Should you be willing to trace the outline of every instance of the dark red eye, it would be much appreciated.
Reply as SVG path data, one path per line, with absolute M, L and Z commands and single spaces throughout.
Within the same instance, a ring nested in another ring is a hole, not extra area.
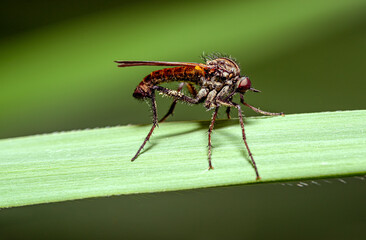
M 251 82 L 249 78 L 247 77 L 243 77 L 239 79 L 238 86 L 238 91 L 243 92 L 244 92 L 251 88 Z

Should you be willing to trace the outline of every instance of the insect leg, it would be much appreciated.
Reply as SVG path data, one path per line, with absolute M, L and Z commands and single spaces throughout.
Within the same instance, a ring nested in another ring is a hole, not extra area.
M 208 158 L 209 166 L 208 170 L 213 169 L 211 161 L 212 150 L 211 139 L 211 134 L 214 126 L 215 120 L 217 116 L 219 107 L 217 107 L 216 106 L 215 111 L 213 114 L 211 122 L 208 133 Z
M 187 96 L 180 92 L 173 90 L 168 89 L 160 86 L 155 86 L 152 88 L 167 96 L 169 96 L 181 101 L 186 102 L 191 104 L 195 104 L 199 103 L 201 99 L 205 97 L 207 95 L 201 94 L 199 94 L 194 98 Z
M 172 116 L 177 102 L 177 99 L 175 99 L 171 105 L 168 111 L 164 116 L 159 122 L 159 123 L 164 122 L 171 114 Z M 181 84 L 180 82 L 179 88 L 178 86 L 177 92 L 180 92 L 184 86 L 185 84 L 183 81 Z
M 177 92 L 180 92 L 186 83 L 186 85 L 188 90 L 191 94 L 194 98 L 195 97 L 197 96 L 197 92 L 193 85 L 189 83 L 187 83 L 181 82 L 177 90 Z M 177 99 L 175 99 L 171 105 L 167 113 L 159 122 L 159 123 L 164 122 L 171 114 L 172 116 L 177 102 Z
M 243 119 L 242 112 L 241 108 L 239 104 L 235 104 L 233 103 L 237 109 L 242 131 L 242 137 L 246 147 L 249 155 L 251 159 L 253 167 L 254 167 L 256 175 L 256 180 L 259 180 L 260 178 L 257 167 L 252 154 L 249 148 L 248 144 L 246 140 L 246 136 L 244 127 L 244 123 Z
M 190 83 L 186 83 L 187 88 L 190 93 L 193 97 L 196 97 L 197 96 L 197 92 L 194 86 Z
M 229 105 L 226 109 L 227 118 L 230 119 L 231 119 L 230 113 L 231 109 L 231 108 Z M 231 102 L 232 98 L 231 96 L 228 100 L 223 100 L 226 102 Z
M 221 105 L 223 105 L 229 107 L 233 107 L 237 108 L 238 112 L 239 119 L 242 131 L 242 137 L 244 142 L 250 158 L 253 166 L 255 170 L 256 176 L 256 180 L 259 180 L 260 178 L 256 164 L 246 139 L 246 135 L 245 133 L 243 117 L 242 112 L 240 105 L 229 101 L 227 102 L 221 100 L 217 100 L 217 102 Z
M 231 119 L 230 113 L 231 109 L 231 107 L 227 107 L 226 110 L 227 118 L 230 119 Z
M 240 102 L 246 106 L 250 108 L 254 111 L 261 114 L 265 115 L 274 116 L 279 115 L 284 116 L 284 113 L 283 112 L 277 113 L 268 112 L 261 110 L 246 103 L 245 103 L 243 95 L 241 93 L 240 98 Z
M 144 141 L 133 158 L 130 160 L 133 161 L 137 158 L 141 151 L 144 147 L 147 142 L 150 138 L 155 128 L 158 124 L 157 109 L 156 103 L 154 90 L 152 90 L 151 97 L 152 106 L 151 106 L 153 114 L 153 124 L 149 132 Z

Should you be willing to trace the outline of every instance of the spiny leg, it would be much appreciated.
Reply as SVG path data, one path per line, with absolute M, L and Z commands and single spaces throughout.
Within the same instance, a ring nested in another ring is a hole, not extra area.
M 256 176 L 256 180 L 259 180 L 260 178 L 257 167 L 252 154 L 250 150 L 249 146 L 246 140 L 246 136 L 245 132 L 244 125 L 243 117 L 241 108 L 239 104 L 228 101 L 217 100 L 217 102 L 221 105 L 229 107 L 233 107 L 237 108 L 238 112 L 239 120 L 241 125 L 242 133 L 242 137 L 244 142 L 250 158 L 253 166 L 255 170 Z
M 252 109 L 254 111 L 261 114 L 266 115 L 273 116 L 277 116 L 279 115 L 284 116 L 284 113 L 283 112 L 277 113 L 267 112 L 254 107 L 244 102 L 243 104 L 248 107 Z
M 284 113 L 283 112 L 277 113 L 267 112 L 259 109 L 248 104 L 244 101 L 244 98 L 242 94 L 240 96 L 240 102 L 244 105 L 250 108 L 254 111 L 256 112 L 264 115 L 275 116 L 279 115 L 284 116 Z
M 209 166 L 208 170 L 213 169 L 211 161 L 212 146 L 211 143 L 211 134 L 214 126 L 215 120 L 217 116 L 219 107 L 217 107 L 216 106 L 215 111 L 213 114 L 211 122 L 208 133 L 208 158 Z
M 192 104 L 197 104 L 201 102 L 199 101 L 207 95 L 203 95 L 197 94 L 198 95 L 194 98 L 187 96 L 180 92 L 159 86 L 154 86 L 153 89 L 159 91 L 161 94 L 172 97 L 177 100 L 185 102 Z
M 227 118 L 230 119 L 231 119 L 230 113 L 231 111 L 231 107 L 229 106 L 227 106 L 226 110 Z M 234 94 L 230 94 L 227 98 L 222 101 L 225 102 L 231 102 L 232 100 L 232 95 Z M 220 99 L 219 100 L 220 102 Z
M 133 161 L 137 158 L 141 151 L 144 147 L 145 145 L 149 140 L 155 128 L 158 124 L 157 109 L 156 103 L 154 90 L 152 90 L 151 98 L 152 106 L 151 106 L 153 114 L 153 124 L 150 131 L 149 132 L 144 141 L 133 158 L 130 160 Z
M 175 99 L 171 105 L 168 111 L 164 116 L 159 122 L 160 123 L 164 122 L 171 114 L 172 116 L 177 102 L 177 99 Z M 184 86 L 186 84 L 183 82 L 181 83 L 180 83 L 178 88 L 177 91 L 178 92 L 180 92 Z
M 196 97 L 197 95 L 197 91 L 194 86 L 190 83 L 186 83 L 186 86 L 188 90 L 193 97 Z
M 256 180 L 259 180 L 260 178 L 257 167 L 252 154 L 250 150 L 249 146 L 246 140 L 246 136 L 244 127 L 244 123 L 243 119 L 242 112 L 240 105 L 238 104 L 233 103 L 237 109 L 242 131 L 242 137 L 246 147 L 249 155 L 251 159 L 253 167 L 254 167 L 256 175 Z
M 185 82 L 181 83 L 176 91 L 178 94 L 181 91 L 184 86 L 185 85 L 186 85 L 188 90 L 193 97 L 195 98 L 197 96 L 197 92 L 193 85 L 189 83 L 183 83 Z M 159 123 L 164 122 L 171 114 L 172 116 L 177 102 L 177 99 L 175 99 L 171 105 L 167 113 L 159 122 Z
M 231 119 L 230 113 L 231 109 L 231 107 L 227 107 L 226 110 L 227 118 L 230 119 Z

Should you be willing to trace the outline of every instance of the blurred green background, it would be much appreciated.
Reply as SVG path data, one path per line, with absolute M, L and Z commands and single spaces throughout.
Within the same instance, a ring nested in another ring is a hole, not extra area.
M 146 104 L 133 99 L 132 92 L 136 86 L 154 67 L 117 68 L 113 60 L 153 60 L 198 62 L 203 52 L 221 52 L 233 55 L 240 63 L 244 74 L 250 77 L 255 88 L 262 90 L 260 94 L 248 93 L 246 101 L 265 110 L 292 113 L 365 109 L 366 97 L 365 65 L 366 41 L 366 1 L 362 0 L 254 1 L 192 1 L 72 1 L 33 1 L 5 1 L 0 9 L 0 138 L 5 138 L 60 131 L 151 122 L 151 114 Z M 26 237 L 81 236 L 97 224 L 102 232 L 88 237 L 102 236 L 139 238 L 156 237 L 167 239 L 172 237 L 197 239 L 247 236 L 273 237 L 320 238 L 359 239 L 358 233 L 366 226 L 365 209 L 365 180 L 354 183 L 310 187 L 305 190 L 274 185 L 234 187 L 139 196 L 121 197 L 44 205 L 0 211 L 0 232 L 7 239 L 22 239 L 21 231 Z M 178 105 L 173 120 L 208 120 L 211 114 L 201 106 Z M 158 98 L 158 111 L 161 117 L 167 110 L 171 100 Z M 246 109 L 246 115 L 255 115 Z M 42 233 L 44 226 L 49 230 Z M 277 201 L 271 202 L 272 195 Z
M 182 2 L 162 1 L 109 1 L 103 2 L 87 1 L 55 3 L 40 1 L 34 3 L 22 1 L 1 8 L 1 22 L 4 26 L 0 43 L 0 137 L 4 138 L 65 130 L 143 123 L 151 123 L 151 116 L 147 105 L 136 100 L 131 96 L 135 86 L 155 67 L 138 67 L 118 69 L 113 60 L 136 60 L 199 61 L 202 53 L 216 51 L 231 54 L 240 62 L 243 73 L 251 77 L 254 86 L 263 92 L 259 94 L 248 93 L 247 102 L 266 110 L 294 113 L 356 109 L 363 109 L 365 105 L 365 82 L 363 78 L 365 62 L 365 33 L 366 21 L 365 1 L 299 1 L 284 0 L 280 1 L 189 1 Z M 210 115 L 202 106 L 179 105 L 172 120 L 209 119 Z M 165 114 L 170 103 L 169 99 L 159 99 L 159 114 Z M 247 115 L 253 115 L 247 109 Z

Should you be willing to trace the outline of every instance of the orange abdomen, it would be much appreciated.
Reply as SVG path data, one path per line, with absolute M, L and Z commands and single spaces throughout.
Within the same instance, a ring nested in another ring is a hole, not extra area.
M 167 68 L 155 71 L 152 72 L 143 79 L 140 83 L 135 90 L 133 94 L 134 97 L 139 99 L 149 97 L 151 96 L 151 88 L 156 85 L 167 82 L 176 81 L 185 82 L 189 82 L 194 84 L 198 84 L 202 76 L 205 76 L 205 71 L 202 67 L 198 66 L 192 67 L 194 66 L 183 66 L 181 67 Z

